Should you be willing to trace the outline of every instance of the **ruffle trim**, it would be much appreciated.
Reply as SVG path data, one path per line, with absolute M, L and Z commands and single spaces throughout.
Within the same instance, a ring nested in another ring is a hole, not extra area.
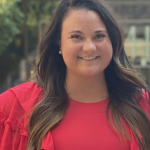
M 24 125 L 22 123 L 21 124 L 19 120 L 15 120 L 15 122 L 13 122 L 9 119 L 10 118 L 6 119 L 4 114 L 1 112 L 0 113 L 0 120 L 4 125 L 5 127 L 7 123 L 8 124 L 10 125 L 12 130 L 15 131 L 15 130 L 19 130 L 21 135 L 29 137 L 28 136 L 28 134 L 26 130 L 25 129 Z
M 138 143 L 134 134 L 132 130 L 130 129 L 131 142 L 130 147 L 131 150 L 140 150 Z M 141 136 L 140 138 L 142 138 Z
M 8 118 L 7 120 L 5 116 L 1 111 L 0 113 L 0 121 L 3 125 L 4 123 L 4 127 L 8 125 L 11 127 L 12 131 L 16 131 L 17 130 L 19 131 L 21 136 L 26 136 L 28 139 L 28 134 L 26 130 L 25 129 L 25 128 L 23 124 L 18 121 L 20 120 L 15 120 L 15 122 L 13 122 Z M 46 135 L 42 142 L 41 149 L 42 150 L 54 150 L 54 148 L 52 136 L 50 130 Z
M 41 149 L 42 150 L 54 150 L 54 148 L 52 136 L 51 132 L 49 131 L 46 135 L 42 142 Z

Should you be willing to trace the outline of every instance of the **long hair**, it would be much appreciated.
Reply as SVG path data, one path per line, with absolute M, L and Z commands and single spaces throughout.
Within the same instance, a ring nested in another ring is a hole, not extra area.
M 129 62 L 125 53 L 124 48 L 124 41 L 120 30 L 116 22 L 112 16 L 106 8 L 97 0 L 62 0 L 59 5 L 55 13 L 50 26 L 41 43 L 39 53 L 39 59 L 34 72 L 34 81 L 36 82 L 43 88 L 44 94 L 43 98 L 40 102 L 35 108 L 30 118 L 29 125 L 29 139 L 27 147 L 28 150 L 40 149 L 42 141 L 47 132 L 53 128 L 63 117 L 68 106 L 68 96 L 65 87 L 66 70 L 66 66 L 61 55 L 59 55 L 60 46 L 59 45 L 60 41 L 62 24 L 64 19 L 66 15 L 70 9 L 84 9 L 96 12 L 99 16 L 105 25 L 107 29 L 112 44 L 113 50 L 113 56 L 111 62 L 105 70 L 105 77 L 108 89 L 110 99 L 109 103 L 107 107 L 107 115 L 110 122 L 116 131 L 121 133 L 124 137 L 128 137 L 128 135 L 122 124 L 121 117 L 123 117 L 130 127 L 135 135 L 141 150 L 149 150 L 150 146 L 150 122 L 146 114 L 140 107 L 137 103 L 138 99 L 142 96 L 142 89 L 149 93 L 148 88 L 141 76 L 135 71 Z M 110 118 L 109 111 L 111 109 L 111 116 Z M 141 142 L 140 136 L 142 136 L 142 140 Z

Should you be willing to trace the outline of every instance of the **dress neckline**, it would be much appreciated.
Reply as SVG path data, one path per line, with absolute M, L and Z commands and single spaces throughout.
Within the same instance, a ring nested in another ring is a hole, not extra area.
M 89 112 L 95 112 L 93 113 L 98 112 L 106 112 L 107 106 L 109 101 L 109 97 L 105 98 L 105 99 L 98 102 L 88 103 L 80 102 L 75 100 L 71 98 L 69 98 L 69 105 L 68 109 L 76 110 L 81 113 L 87 112 L 91 113 Z

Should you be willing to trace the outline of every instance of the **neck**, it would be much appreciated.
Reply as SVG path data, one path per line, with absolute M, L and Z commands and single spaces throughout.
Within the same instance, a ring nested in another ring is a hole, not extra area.
M 66 78 L 66 89 L 69 97 L 77 101 L 88 103 L 96 102 L 101 101 L 108 97 L 107 85 L 106 84 L 104 74 L 99 75 L 101 76 L 95 77 L 86 77 L 88 78 L 83 77 L 79 77 L 71 74 L 72 75 L 68 74 Z

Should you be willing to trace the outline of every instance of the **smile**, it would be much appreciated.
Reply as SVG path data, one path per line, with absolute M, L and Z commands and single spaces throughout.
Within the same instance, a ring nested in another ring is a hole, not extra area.
M 78 57 L 84 60 L 93 60 L 99 57 L 98 56 L 94 57 Z

